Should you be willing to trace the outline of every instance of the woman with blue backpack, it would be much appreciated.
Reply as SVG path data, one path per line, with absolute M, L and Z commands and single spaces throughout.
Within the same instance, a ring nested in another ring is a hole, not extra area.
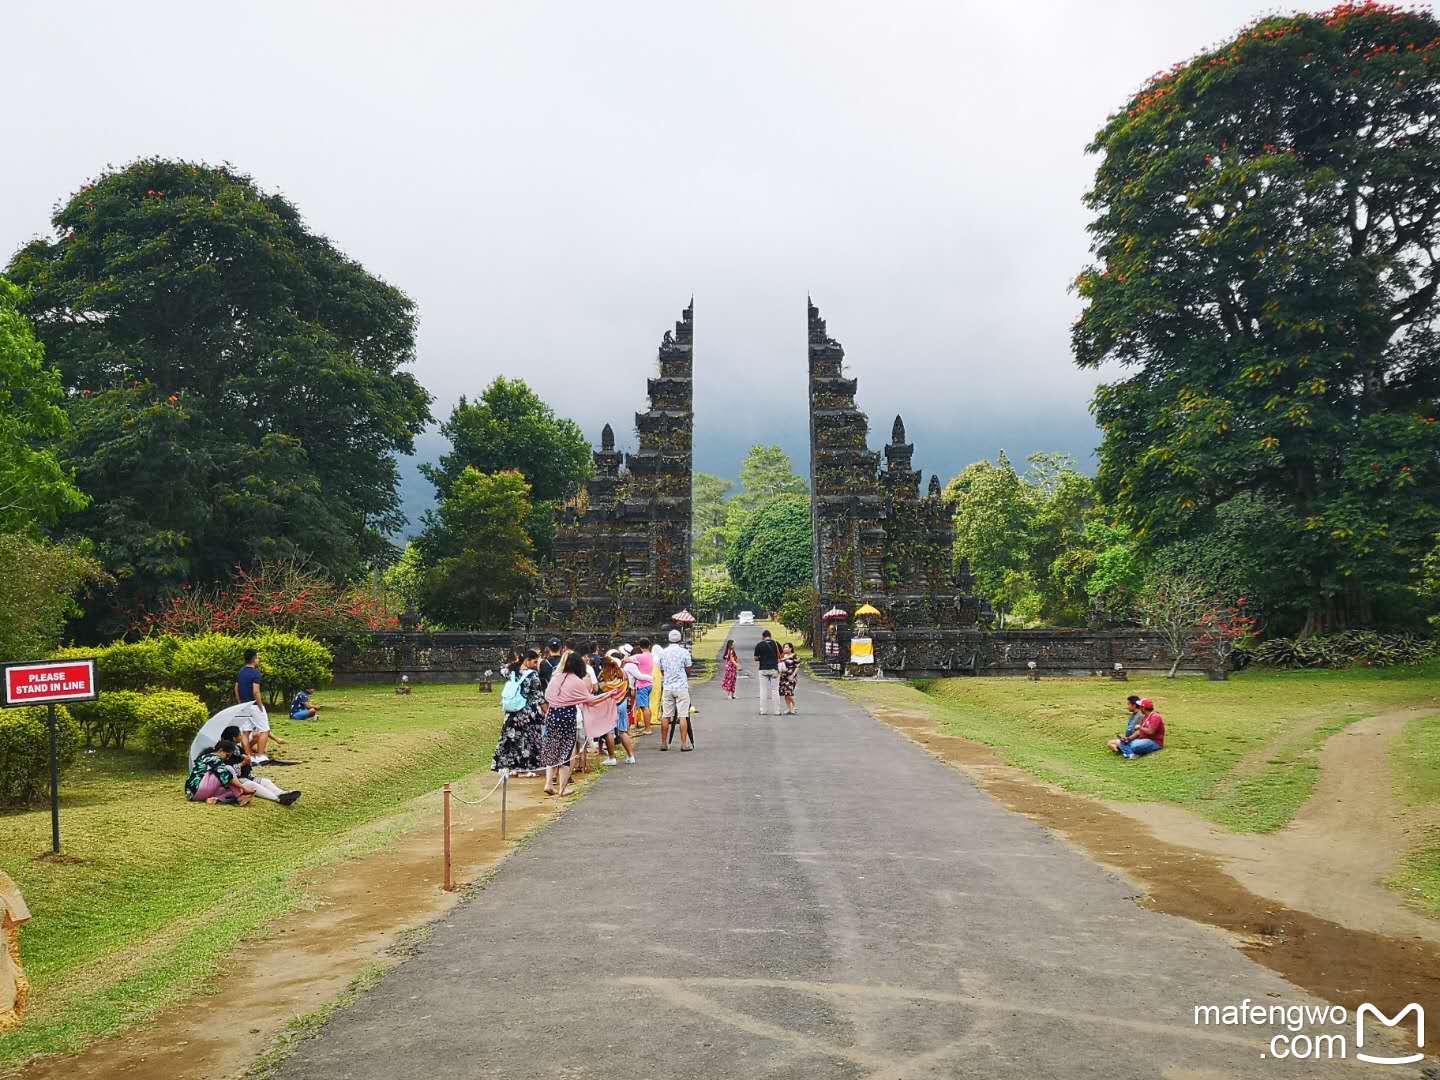
M 508 664 L 501 695 L 501 704 L 505 717 L 493 759 L 492 772 L 507 768 L 513 775 L 534 776 L 540 768 L 540 751 L 545 693 L 538 670 L 540 658 L 537 651 L 529 648 Z

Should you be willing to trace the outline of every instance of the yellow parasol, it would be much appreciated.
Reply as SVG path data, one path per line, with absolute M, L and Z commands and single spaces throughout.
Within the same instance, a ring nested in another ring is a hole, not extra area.
M 880 616 L 881 612 L 871 604 L 866 603 L 857 608 L 854 613 L 856 618 L 868 616 Z

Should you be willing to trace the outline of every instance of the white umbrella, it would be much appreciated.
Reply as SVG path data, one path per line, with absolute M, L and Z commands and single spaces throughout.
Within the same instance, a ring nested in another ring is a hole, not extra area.
M 202 752 L 218 743 L 225 728 L 231 726 L 241 727 L 241 718 L 251 707 L 250 703 L 234 705 L 222 710 L 209 719 L 196 734 L 189 748 L 188 760 L 191 767 Z

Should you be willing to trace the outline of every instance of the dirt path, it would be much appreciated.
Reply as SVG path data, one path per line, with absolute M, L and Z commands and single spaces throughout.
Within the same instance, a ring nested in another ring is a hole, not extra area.
M 168 1009 L 142 1027 L 95 1043 L 79 1055 L 46 1059 L 23 1071 L 25 1080 L 109 1080 L 164 1077 L 168 1080 L 212 1080 L 240 1076 L 292 1020 L 307 1015 L 337 998 L 360 972 L 377 965 L 389 967 L 403 959 L 414 931 L 449 911 L 463 894 L 465 885 L 485 877 L 532 829 L 563 809 L 540 795 L 540 780 L 512 780 L 508 798 L 508 843 L 500 840 L 498 798 L 477 808 L 455 803 L 453 837 L 456 892 L 442 891 L 443 843 L 438 800 L 433 793 L 422 798 L 433 805 L 424 825 L 374 855 L 305 873 L 296 885 L 306 893 L 306 905 L 267 928 L 264 941 L 226 963 L 223 1000 L 203 995 Z
M 1219 857 L 1226 871 L 1255 893 L 1350 927 L 1387 935 L 1410 934 L 1440 943 L 1440 922 L 1410 907 L 1383 883 L 1403 856 L 1419 843 L 1420 817 L 1403 812 L 1395 799 L 1388 753 L 1407 722 L 1430 711 L 1406 708 L 1364 719 L 1331 736 L 1320 752 L 1320 777 L 1308 801 L 1290 825 L 1272 834 L 1234 834 L 1183 808 L 1165 804 L 1109 803 L 1110 808 L 1138 821 L 1170 841 Z
M 1406 826 L 1374 821 L 1378 799 L 1390 799 L 1390 774 L 1383 761 L 1387 744 L 1415 712 L 1390 713 L 1351 726 L 1330 741 L 1322 755 L 1322 777 L 1304 813 L 1285 832 L 1294 832 L 1270 858 L 1248 849 L 1245 856 L 1205 849 L 1202 839 L 1213 834 L 1212 843 L 1258 844 L 1278 837 L 1224 836 L 1220 829 L 1169 806 L 1104 803 L 1064 791 L 1003 762 L 990 747 L 938 731 L 934 719 L 923 710 L 871 704 L 870 713 L 970 775 L 1003 804 L 1045 824 L 1097 860 L 1126 874 L 1147 889 L 1137 900 L 1145 906 L 1230 931 L 1248 956 L 1308 991 L 1353 1010 L 1365 1000 L 1398 1008 L 1411 1001 L 1440 1004 L 1440 924 L 1410 909 L 1377 882 L 1403 847 L 1391 847 Z M 1294 904 L 1268 897 L 1261 889 L 1295 894 Z M 1342 911 L 1355 917 L 1348 926 L 1336 918 Z M 1366 903 L 1374 903 L 1378 914 L 1366 914 Z M 1159 840 L 1152 829 L 1157 826 L 1167 839 Z M 1331 829 L 1343 836 L 1332 844 Z

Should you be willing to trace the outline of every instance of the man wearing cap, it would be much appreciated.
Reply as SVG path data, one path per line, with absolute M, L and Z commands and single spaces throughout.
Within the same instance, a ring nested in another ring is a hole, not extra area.
M 658 662 L 662 675 L 661 751 L 668 749 L 669 731 L 672 723 L 678 723 L 681 737 L 681 752 L 687 752 L 693 749 L 690 739 L 689 724 L 690 700 L 688 684 L 688 675 L 693 662 L 690 654 L 681 643 L 683 634 L 677 629 L 672 629 L 668 636 L 669 644 L 659 652 Z
M 1128 759 L 1144 756 L 1163 749 L 1165 733 L 1165 726 L 1163 718 L 1155 709 L 1153 701 L 1145 699 L 1139 702 L 1142 718 L 1132 735 L 1112 741 L 1111 748 Z

